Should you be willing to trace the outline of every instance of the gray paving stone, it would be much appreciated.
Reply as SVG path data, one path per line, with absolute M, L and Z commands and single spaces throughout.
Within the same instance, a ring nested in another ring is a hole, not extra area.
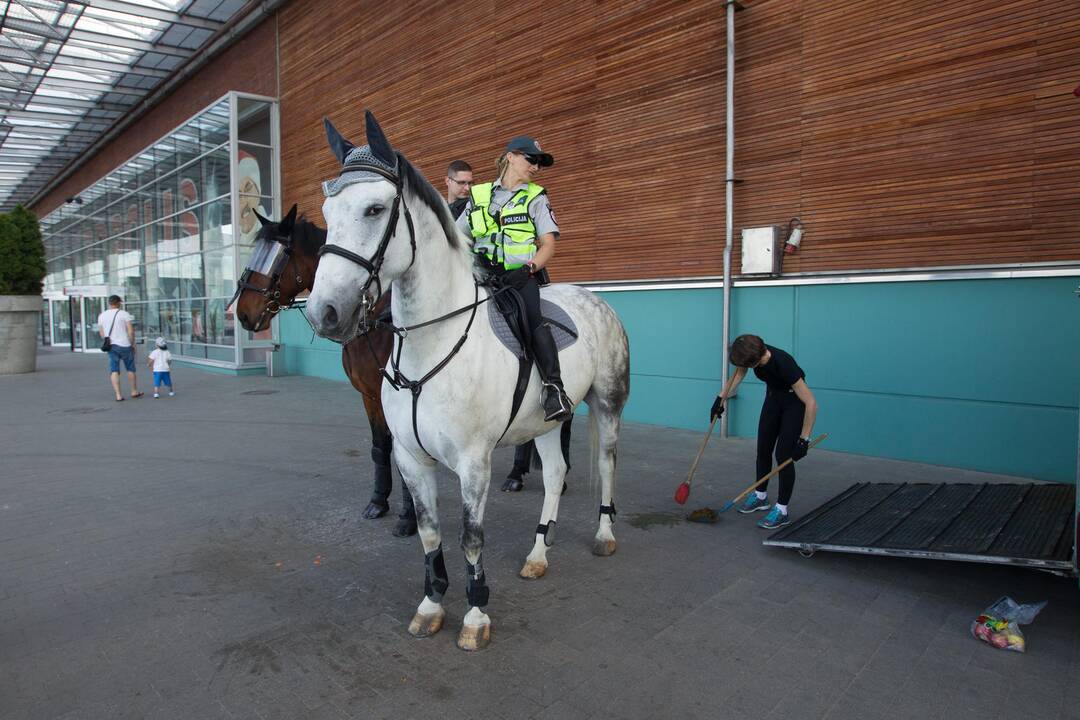
M 528 583 L 515 575 L 529 549 L 542 500 L 539 482 L 530 476 L 522 494 L 490 494 L 485 562 L 492 590 L 493 645 L 482 653 L 465 654 L 453 645 L 465 611 L 458 492 L 454 478 L 440 470 L 443 538 L 451 584 L 443 633 L 420 641 L 405 630 L 423 591 L 423 555 L 418 541 L 391 537 L 392 519 L 359 521 L 370 490 L 369 435 L 356 394 L 346 385 L 309 378 L 225 377 L 184 369 L 184 393 L 171 401 L 112 403 L 99 358 L 43 351 L 38 374 L 0 378 L 0 595 L 0 718 L 394 718 L 795 718 L 1078 718 L 1080 664 L 1080 594 L 1074 581 L 1013 568 L 822 554 L 806 559 L 788 551 L 764 548 L 753 519 L 730 513 L 710 527 L 681 522 L 686 509 L 724 501 L 752 480 L 754 443 L 737 438 L 714 444 L 704 457 L 689 508 L 677 508 L 669 498 L 697 450 L 700 434 L 628 423 L 620 444 L 618 552 L 608 559 L 591 556 L 597 501 L 585 478 L 587 447 L 581 422 L 572 449 L 572 470 L 548 577 Z M 858 478 L 943 481 L 984 477 L 963 471 L 817 451 L 801 467 L 792 511 L 805 513 Z M 1027 655 L 999 652 L 968 637 L 968 622 L 1002 594 L 1051 603 L 1029 629 Z M 495 453 L 496 480 L 510 463 L 510 449 Z M 102 408 L 87 416 L 63 411 L 76 407 Z M 276 389 L 271 396 L 242 395 L 252 389 Z

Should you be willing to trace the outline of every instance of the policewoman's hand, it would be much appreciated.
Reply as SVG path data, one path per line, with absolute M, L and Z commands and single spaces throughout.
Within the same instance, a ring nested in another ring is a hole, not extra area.
M 721 417 L 724 411 L 723 399 L 717 395 L 712 405 L 710 412 L 710 422 L 713 422 Z

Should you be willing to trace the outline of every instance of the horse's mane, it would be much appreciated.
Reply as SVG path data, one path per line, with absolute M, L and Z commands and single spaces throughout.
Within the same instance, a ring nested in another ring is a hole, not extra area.
M 463 249 L 455 222 L 444 199 L 435 188 L 399 151 L 397 154 L 405 183 L 411 192 L 415 194 L 421 201 L 437 215 L 443 228 L 448 244 L 455 249 Z
M 294 236 L 301 249 L 306 255 L 317 256 L 320 249 L 325 245 L 327 237 L 327 230 L 310 221 L 303 214 L 296 220 L 296 228 L 294 231 Z M 299 235 L 297 237 L 296 229 L 300 229 Z

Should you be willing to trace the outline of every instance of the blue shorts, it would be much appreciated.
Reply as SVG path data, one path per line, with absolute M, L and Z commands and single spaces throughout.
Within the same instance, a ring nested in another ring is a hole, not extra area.
M 128 372 L 135 372 L 135 364 L 133 348 L 130 346 L 124 346 L 112 345 L 108 353 L 110 373 L 118 373 L 120 362 L 123 361 L 125 367 Z
M 171 375 L 169 371 L 160 372 L 156 371 L 153 374 L 153 384 L 155 388 L 159 387 L 163 384 L 171 388 L 172 386 Z

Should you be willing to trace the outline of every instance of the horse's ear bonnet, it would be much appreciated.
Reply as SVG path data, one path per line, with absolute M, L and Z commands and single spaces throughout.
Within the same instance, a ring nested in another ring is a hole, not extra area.
M 323 183 L 324 194 L 329 197 L 335 195 L 348 185 L 359 182 L 371 182 L 383 180 L 399 183 L 397 156 L 371 112 L 366 111 L 366 128 L 369 145 L 356 147 L 342 137 L 327 117 L 323 119 L 330 147 L 342 165 L 341 173 L 338 178 Z

